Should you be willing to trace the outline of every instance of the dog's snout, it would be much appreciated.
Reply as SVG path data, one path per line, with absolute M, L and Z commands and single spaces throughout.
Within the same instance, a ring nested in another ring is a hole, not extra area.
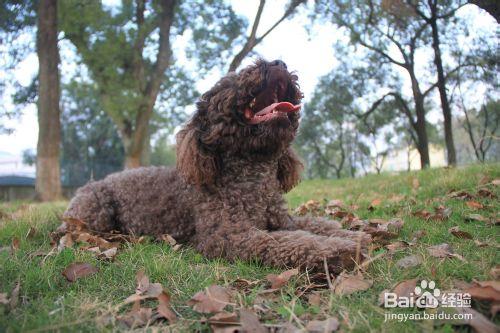
M 279 60 L 275 60 L 270 63 L 271 66 L 279 66 L 285 68 L 283 69 L 287 69 L 287 67 L 285 63 L 283 61 Z

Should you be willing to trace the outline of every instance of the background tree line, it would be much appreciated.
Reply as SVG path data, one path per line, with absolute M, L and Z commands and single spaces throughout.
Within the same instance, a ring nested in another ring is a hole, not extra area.
M 0 37 L 11 46 L 3 50 L 4 71 L 14 68 L 29 52 L 37 52 L 40 71 L 28 87 L 16 86 L 13 98 L 16 110 L 1 110 L 0 117 L 15 117 L 26 103 L 38 103 L 39 136 L 37 152 L 26 152 L 26 159 L 37 164 L 37 190 L 41 200 L 52 200 L 61 196 L 61 179 L 68 184 L 80 185 L 91 179 L 98 179 L 113 171 L 152 164 L 172 164 L 176 156 L 167 139 L 186 118 L 199 93 L 194 83 L 215 68 L 221 72 L 237 70 L 245 58 L 254 54 L 254 48 L 284 21 L 299 15 L 311 17 L 309 25 L 328 23 L 334 25 L 344 33 L 345 39 L 333 42 L 332 56 L 339 60 L 339 66 L 323 77 L 305 107 L 297 147 L 306 163 L 308 177 L 352 177 L 372 171 L 381 172 L 389 152 L 399 149 L 418 149 L 422 169 L 430 166 L 429 143 L 446 146 L 448 164 L 464 163 L 474 158 L 481 162 L 499 159 L 498 126 L 500 114 L 497 92 L 498 53 L 495 32 L 473 32 L 459 12 L 471 4 L 466 1 L 405 1 L 401 0 L 363 1 L 318 0 L 313 2 L 290 0 L 270 28 L 258 33 L 266 1 L 259 0 L 254 20 L 249 22 L 236 14 L 228 2 L 215 0 L 123 0 L 120 6 L 109 7 L 96 0 L 41 0 L 30 2 L 7 0 L 2 3 L 0 10 Z M 180 62 L 181 51 L 173 47 L 174 39 L 188 35 L 185 52 L 188 62 Z M 498 11 L 494 1 L 469 1 L 486 10 L 498 20 Z M 60 75 L 61 59 L 71 64 L 70 75 Z M 429 113 L 439 111 L 443 121 L 437 124 L 429 122 Z M 36 47 L 19 37 L 36 34 Z M 470 98 L 478 89 L 486 91 L 481 101 Z M 66 49 L 72 50 L 74 57 L 66 59 Z M 0 82 L 0 89 L 8 83 L 6 78 Z M 464 133 L 456 143 L 457 132 Z

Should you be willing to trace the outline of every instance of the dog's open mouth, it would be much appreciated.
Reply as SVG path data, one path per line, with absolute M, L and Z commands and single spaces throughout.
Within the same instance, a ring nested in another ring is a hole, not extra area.
M 259 111 L 254 114 L 250 108 L 247 108 L 244 113 L 245 117 L 248 121 L 249 124 L 257 124 L 271 120 L 279 117 L 283 117 L 288 115 L 288 113 L 297 112 L 300 110 L 301 106 L 300 104 L 294 105 L 288 102 L 278 102 L 270 105 Z

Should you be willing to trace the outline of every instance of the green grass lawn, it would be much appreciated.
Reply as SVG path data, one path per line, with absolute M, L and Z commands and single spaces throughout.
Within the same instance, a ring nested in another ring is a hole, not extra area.
M 384 322 L 384 312 L 389 311 L 378 305 L 379 294 L 385 289 L 391 289 L 399 282 L 413 278 L 433 280 L 441 290 L 452 289 L 457 280 L 466 282 L 492 280 L 490 270 L 500 264 L 498 225 L 476 221 L 466 221 L 466 215 L 477 214 L 498 221 L 500 208 L 499 199 L 479 197 L 475 199 L 486 207 L 479 209 L 468 207 L 466 201 L 446 196 L 450 190 L 463 190 L 476 195 L 480 183 L 500 178 L 500 164 L 453 169 L 437 169 L 393 175 L 373 175 L 358 179 L 304 181 L 287 196 L 292 210 L 302 203 L 312 199 L 323 203 L 333 199 L 341 199 L 347 205 L 357 205 L 355 212 L 361 219 L 401 217 L 405 223 L 397 239 L 410 241 L 415 231 L 424 230 L 428 232 L 415 245 L 373 261 L 364 274 L 365 278 L 373 280 L 372 288 L 345 296 L 336 295 L 326 288 L 314 290 L 321 295 L 320 304 L 308 302 L 308 293 L 297 292 L 308 283 L 306 273 L 295 277 L 282 289 L 273 293 L 258 293 L 270 287 L 265 282 L 266 275 L 280 271 L 254 263 L 229 263 L 223 260 L 208 260 L 185 246 L 176 252 L 168 244 L 149 241 L 139 244 L 124 244 L 113 262 L 98 260 L 92 253 L 77 248 L 67 248 L 59 253 L 46 257 L 33 255 L 39 252 L 47 253 L 51 248 L 49 235 L 60 223 L 60 214 L 65 210 L 66 202 L 48 204 L 0 203 L 0 293 L 10 294 L 18 281 L 20 285 L 18 305 L 12 308 L 0 304 L 0 332 L 51 331 L 77 331 L 82 332 L 128 330 L 113 320 L 114 315 L 130 310 L 127 306 L 117 308 L 121 302 L 135 291 L 135 274 L 142 267 L 152 282 L 159 282 L 172 295 L 172 305 L 180 319 L 168 327 L 166 322 L 156 322 L 152 328 L 175 331 L 210 331 L 209 326 L 201 320 L 203 316 L 192 309 L 187 302 L 195 293 L 212 284 L 230 286 L 237 278 L 262 281 L 245 290 L 239 290 L 235 298 L 236 306 L 250 307 L 258 302 L 265 311 L 259 314 L 261 322 L 269 326 L 290 322 L 299 329 L 305 327 L 310 320 L 337 317 L 340 323 L 340 330 L 346 332 L 437 332 L 470 331 L 468 327 L 430 321 Z M 70 283 L 60 274 L 69 264 L 76 261 L 91 263 L 99 268 L 99 272 Z M 465 260 L 455 258 L 443 259 L 431 257 L 427 251 L 428 246 L 449 243 Z M 451 209 L 451 216 L 445 221 L 426 220 L 411 213 L 425 209 L 432 212 L 439 204 Z M 404 269 L 396 267 L 397 260 L 412 254 L 420 254 L 424 261 L 416 267 Z M 498 324 L 500 318 L 491 318 L 488 302 L 480 302 L 473 300 L 473 307 Z M 460 239 L 450 234 L 447 229 L 455 226 L 471 234 L 473 239 Z M 500 198 L 500 185 L 483 185 Z M 14 237 L 20 240 L 19 249 L 11 253 L 10 247 Z M 375 198 L 382 202 L 372 211 L 367 208 Z M 385 252 L 383 247 L 372 252 L 372 256 Z M 34 235 L 26 236 L 32 226 L 36 231 Z M 480 247 L 473 240 L 484 242 L 487 246 Z M 416 309 L 407 309 L 408 313 L 420 311 Z

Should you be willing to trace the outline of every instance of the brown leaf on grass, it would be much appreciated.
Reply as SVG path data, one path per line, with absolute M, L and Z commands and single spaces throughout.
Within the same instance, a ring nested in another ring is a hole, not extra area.
M 98 272 L 98 268 L 95 267 L 90 264 L 86 263 L 77 262 L 70 264 L 62 273 L 62 274 L 69 282 L 73 282 L 80 278 L 93 274 L 97 272 Z
M 340 324 L 337 318 L 333 317 L 331 317 L 322 321 L 316 320 L 309 321 L 307 325 L 306 326 L 306 331 L 310 333 L 327 333 L 334 332 L 338 330 Z
M 449 233 L 458 238 L 465 239 L 473 239 L 473 236 L 469 233 L 465 231 L 460 230 L 459 226 L 455 226 L 448 229 Z
M 414 232 L 412 236 L 412 242 L 415 242 L 427 235 L 427 232 L 424 230 L 418 230 Z
M 464 322 L 473 328 L 474 332 L 481 333 L 499 333 L 498 327 L 479 312 L 471 308 L 463 307 L 458 307 L 454 308 L 447 308 L 460 314 L 471 314 L 471 319 L 464 320 L 466 321 Z
M 489 274 L 493 279 L 498 280 L 500 279 L 500 266 L 498 265 L 496 266 L 491 268 Z
M 483 209 L 484 207 L 484 205 L 476 201 L 467 201 L 466 204 L 469 208 L 476 209 L 476 210 L 479 209 Z
M 500 186 L 500 179 L 495 179 L 491 181 L 491 184 L 496 186 Z
M 464 200 L 470 200 L 474 198 L 474 196 L 468 192 L 461 190 L 463 191 L 452 191 L 447 194 L 448 197 L 453 198 Z
M 13 237 L 11 241 L 11 253 L 13 253 L 20 249 L 20 242 L 19 238 L 15 237 Z
M 460 260 L 465 261 L 465 259 L 460 255 L 453 252 L 453 250 L 449 244 L 444 243 L 437 245 L 431 246 L 427 249 L 429 254 L 434 257 L 439 258 L 450 258 L 454 257 Z
M 197 293 L 188 301 L 188 305 L 192 306 L 195 311 L 202 313 L 214 313 L 222 311 L 225 307 L 230 301 L 230 292 L 226 288 L 216 285 L 212 285 L 205 290 Z
M 382 202 L 382 200 L 378 198 L 377 198 L 373 200 L 372 200 L 368 208 L 368 210 L 372 211 L 375 210 L 376 207 L 380 206 L 380 205 Z
M 298 275 L 299 272 L 298 269 L 292 269 L 283 272 L 278 275 L 274 274 L 270 274 L 266 276 L 266 278 L 271 284 L 271 289 L 278 289 L 282 287 L 288 283 L 291 277 Z
M 30 227 L 27 233 L 26 234 L 25 239 L 31 239 L 35 236 L 37 231 L 36 230 L 34 227 Z
M 177 241 L 170 235 L 168 234 L 161 234 L 157 239 L 166 243 L 173 247 L 173 246 L 177 245 Z
M 400 268 L 407 268 L 414 267 L 420 265 L 423 261 L 422 257 L 419 255 L 411 255 L 406 257 L 405 257 L 397 261 L 396 266 Z
M 60 252 L 64 250 L 65 248 L 69 248 L 73 247 L 74 243 L 71 233 L 67 233 L 59 239 L 59 242 L 57 246 L 57 251 Z
M 496 194 L 495 194 L 489 190 L 485 188 L 482 188 L 478 190 L 477 194 L 479 197 L 492 199 L 497 198 Z
M 117 320 L 125 324 L 129 328 L 134 328 L 143 326 L 149 323 L 152 318 L 153 312 L 151 308 L 142 308 L 134 308 L 126 314 L 118 317 Z
M 19 300 L 20 282 L 18 281 L 15 286 L 11 293 L 9 301 L 9 307 L 11 310 L 17 307 Z
M 470 214 L 466 216 L 465 215 L 465 220 L 469 222 L 474 221 L 485 222 L 489 222 L 489 219 L 479 214 Z
M 151 283 L 148 277 L 142 269 L 137 272 L 136 277 L 137 286 L 136 289 L 136 294 L 131 296 L 127 298 L 126 302 L 130 302 L 142 299 L 151 298 L 157 298 L 163 291 L 163 286 L 159 283 Z M 140 296 L 138 297 L 132 297 L 134 296 Z
M 435 212 L 435 214 L 431 215 L 430 218 L 431 219 L 439 221 L 443 221 L 448 219 L 451 215 L 452 212 L 450 208 L 446 208 L 446 207 L 442 205 L 438 205 L 440 206 L 434 208 Z
M 208 319 L 209 323 L 217 323 L 234 324 L 239 323 L 238 316 L 236 313 L 233 312 L 229 313 L 231 312 L 222 311 L 212 316 Z
M 99 259 L 113 261 L 117 253 L 117 249 L 118 248 L 115 247 L 111 248 L 102 252 L 98 253 L 97 258 Z M 98 248 L 97 248 L 98 250 L 100 249 Z
M 474 283 L 471 287 L 464 290 L 464 292 L 469 293 L 473 299 L 497 302 L 500 302 L 500 281 L 479 281 Z
M 175 322 L 177 319 L 177 317 L 175 313 L 172 309 L 170 303 L 170 296 L 167 292 L 163 291 L 162 292 L 158 297 L 158 300 L 159 304 L 157 310 L 160 316 L 166 319 L 171 323 Z
M 243 332 L 254 333 L 266 333 L 267 331 L 265 327 L 259 322 L 259 319 L 255 313 L 251 310 L 243 308 L 241 308 L 239 312 L 240 314 L 240 319 L 242 330 Z
M 399 283 L 393 288 L 393 292 L 399 297 L 408 297 L 413 293 L 414 293 L 417 283 L 418 279 L 409 279 L 411 280 L 406 280 Z
M 7 294 L 8 293 L 0 293 L 0 304 L 6 305 L 9 304 L 9 300 Z
M 326 204 L 326 208 L 345 208 L 345 205 L 343 201 L 342 200 L 332 199 Z
M 409 247 L 410 245 L 408 242 L 404 241 L 396 241 L 396 242 L 389 244 L 385 246 L 389 252 L 390 253 L 394 253 L 398 251 Z
M 359 274 L 355 275 L 345 275 L 340 274 L 335 282 L 335 286 L 334 293 L 338 295 L 347 295 L 351 294 L 355 292 L 367 290 L 373 285 L 373 281 L 368 279 L 366 281 L 363 276 Z
M 479 247 L 486 247 L 490 245 L 489 243 L 480 241 L 476 239 L 475 241 L 474 239 L 474 244 Z
M 312 292 L 308 297 L 308 302 L 311 306 L 315 306 L 319 307 L 321 303 L 321 295 L 317 292 Z
M 249 291 L 250 289 L 260 283 L 260 280 L 254 280 L 254 281 L 241 278 L 238 278 L 231 283 L 231 286 L 239 290 Z
M 426 210 L 420 210 L 412 213 L 413 216 L 421 218 L 427 220 L 431 217 L 431 215 L 433 214 Z

